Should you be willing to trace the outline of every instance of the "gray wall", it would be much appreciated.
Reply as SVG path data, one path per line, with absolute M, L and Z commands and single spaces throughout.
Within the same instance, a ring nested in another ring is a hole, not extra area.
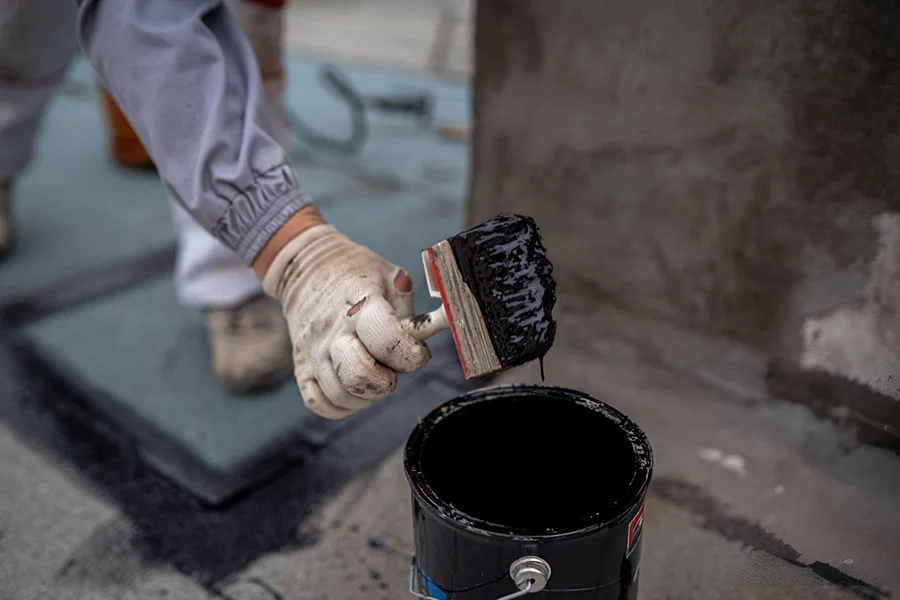
M 760 351 L 858 378 L 894 396 L 900 388 L 900 226 L 900 128 L 900 3 L 858 0 L 479 0 L 476 21 L 474 171 L 468 219 L 475 223 L 502 211 L 534 215 L 542 229 L 564 294 L 610 300 L 629 309 L 670 319 L 704 332 L 728 335 Z M 874 358 L 879 364 L 873 373 L 857 373 Z

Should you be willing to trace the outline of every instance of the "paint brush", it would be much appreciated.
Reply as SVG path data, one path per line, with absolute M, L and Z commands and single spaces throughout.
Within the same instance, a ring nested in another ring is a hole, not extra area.
M 530 217 L 503 214 L 429 247 L 422 254 L 430 295 L 442 299 L 442 306 L 434 311 L 404 320 L 403 327 L 416 339 L 423 341 L 446 329 L 451 331 L 466 379 L 482 377 L 535 360 L 540 360 L 543 377 L 543 358 L 553 343 L 557 326 L 551 314 L 555 303 L 556 284 L 552 276 L 552 266 L 546 255 L 535 221 Z

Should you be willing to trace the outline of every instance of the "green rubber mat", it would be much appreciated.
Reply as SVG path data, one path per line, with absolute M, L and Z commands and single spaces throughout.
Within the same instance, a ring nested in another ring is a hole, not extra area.
M 207 503 L 218 504 L 268 476 L 288 462 L 304 458 L 354 422 L 353 418 L 333 422 L 319 417 L 305 408 L 292 380 L 272 391 L 243 397 L 229 395 L 217 381 L 209 367 L 209 353 L 200 314 L 178 306 L 170 279 L 161 278 L 128 291 L 40 321 L 24 331 L 59 372 L 76 383 L 91 403 L 91 410 L 124 431 L 145 461 Z M 451 339 L 442 333 L 431 345 L 443 372 L 463 380 Z M 401 394 L 420 374 L 402 375 L 396 394 Z M 428 374 L 436 366 L 430 365 L 421 371 Z M 363 419 L 369 410 L 358 414 Z
M 14 212 L 17 228 L 17 246 L 12 254 L 0 263 L 0 303 L 26 295 L 82 270 L 118 259 L 133 257 L 175 241 L 174 230 L 164 188 L 155 174 L 118 170 L 107 157 L 100 104 L 59 95 L 52 103 L 42 129 L 31 168 L 15 183 Z
M 321 447 L 380 407 L 341 421 L 327 421 L 306 410 L 292 381 L 274 391 L 248 397 L 231 397 L 213 377 L 201 314 L 178 305 L 166 261 L 143 277 L 137 268 L 128 273 L 127 285 L 108 285 L 132 266 L 176 243 L 168 201 L 156 174 L 117 170 L 107 159 L 101 110 L 88 66 L 80 60 L 52 105 L 41 135 L 35 162 L 17 187 L 17 212 L 21 245 L 0 267 L 0 317 L 5 305 L 30 316 L 22 320 L 18 330 L 42 363 L 81 391 L 99 422 L 111 422 L 145 461 L 206 503 L 218 504 Z M 464 145 L 440 142 L 426 126 L 403 115 L 368 115 L 366 136 L 358 150 L 349 154 L 331 152 L 297 137 L 300 180 L 326 218 L 347 235 L 407 269 L 415 280 L 417 311 L 434 309 L 438 301 L 428 297 L 420 254 L 423 249 L 458 232 L 463 224 L 463 196 L 467 185 L 468 151 Z M 458 123 L 466 113 L 467 88 L 430 78 L 352 66 L 341 67 L 363 93 L 392 93 L 424 88 L 432 95 L 436 112 Z M 290 60 L 289 107 L 322 132 L 340 136 L 346 117 L 344 106 L 321 89 L 317 78 L 321 64 L 295 55 Z M 442 334 L 431 344 L 435 358 L 425 370 L 402 376 L 396 394 L 415 393 L 419 378 L 463 379 L 450 334 Z M 27 310 L 49 296 L 73 296 L 75 301 L 43 302 L 42 310 Z M 68 289 L 82 286 L 90 292 L 79 296 Z
M 41 348 L 44 355 L 88 391 L 86 395 L 95 401 L 94 410 L 112 419 L 134 439 L 146 461 L 208 503 L 219 503 L 269 474 L 290 458 L 283 452 L 285 447 L 313 449 L 326 443 L 330 435 L 346 423 L 322 420 L 304 408 L 294 385 L 290 382 L 277 391 L 249 397 L 231 397 L 219 384 L 209 368 L 209 355 L 201 314 L 178 305 L 171 277 L 163 276 L 135 288 L 42 319 L 25 327 L 25 334 Z M 327 219 L 354 239 L 408 269 L 414 280 L 417 310 L 424 311 L 436 307 L 438 300 L 428 297 L 420 250 L 459 231 L 459 211 L 450 205 L 405 194 L 334 197 L 320 207 Z M 450 335 L 441 334 L 436 347 L 449 356 L 452 366 L 444 369 L 462 377 Z

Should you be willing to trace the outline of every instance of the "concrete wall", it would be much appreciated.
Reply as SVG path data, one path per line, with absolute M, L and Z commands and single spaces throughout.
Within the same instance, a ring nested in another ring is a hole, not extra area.
M 900 105 L 900 3 L 857 0 L 641 0 L 479 0 L 476 17 L 474 171 L 469 220 L 474 223 L 504 211 L 531 214 L 540 224 L 560 281 L 560 294 L 608 300 L 634 311 L 664 317 L 706 333 L 723 334 L 774 357 L 784 357 L 864 381 L 883 392 L 900 398 Z

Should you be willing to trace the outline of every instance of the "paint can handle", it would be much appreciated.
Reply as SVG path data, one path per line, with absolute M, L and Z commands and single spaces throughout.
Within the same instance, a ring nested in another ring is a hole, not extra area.
M 513 600 L 543 590 L 549 580 L 551 573 L 550 565 L 542 558 L 535 556 L 525 556 L 518 559 L 511 564 L 509 573 L 518 588 L 517 592 L 498 598 L 497 600 Z M 412 595 L 423 600 L 439 600 L 418 590 L 416 585 L 417 562 L 413 556 L 410 569 L 409 590 Z

